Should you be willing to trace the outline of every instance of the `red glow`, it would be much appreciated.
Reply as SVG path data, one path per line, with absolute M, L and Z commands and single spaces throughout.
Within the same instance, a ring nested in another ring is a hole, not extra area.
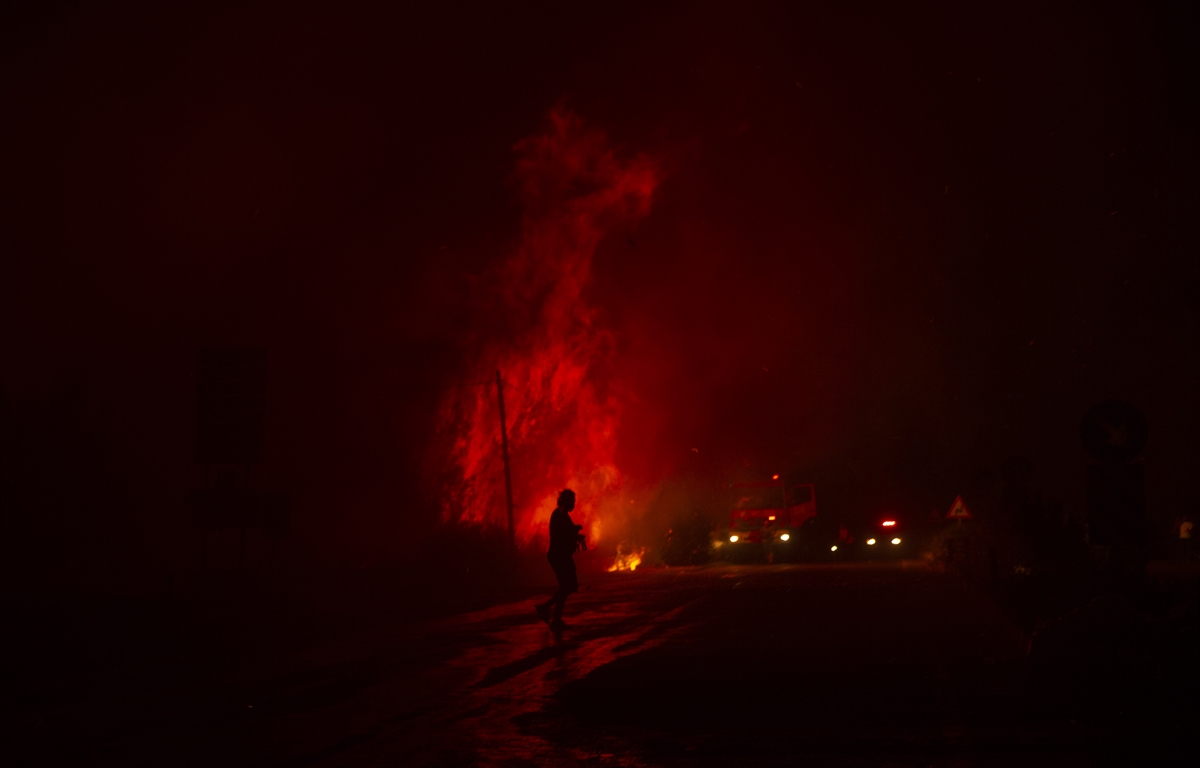
M 886 520 L 882 522 L 882 527 L 891 527 L 896 525 L 896 521 L 892 520 Z
M 481 344 L 480 358 L 465 380 L 484 381 L 498 369 L 504 377 L 518 540 L 528 542 L 545 526 L 559 490 L 569 486 L 578 492 L 578 507 L 573 516 L 594 540 L 602 535 L 598 512 L 602 505 L 615 502 L 623 475 L 615 462 L 623 404 L 621 389 L 602 379 L 596 369 L 612 357 L 615 342 L 586 297 L 595 250 L 607 232 L 645 216 L 659 179 L 658 167 L 647 157 L 618 160 L 602 132 L 588 128 L 570 111 L 553 110 L 544 132 L 517 143 L 519 157 L 515 177 L 524 208 L 521 240 L 498 272 L 496 317 L 489 321 L 497 336 Z M 447 519 L 479 524 L 504 525 L 504 493 L 495 386 L 450 389 L 441 406 L 441 429 L 450 439 L 450 470 L 442 512 Z
M 776 474 L 772 476 L 772 480 L 778 480 L 780 477 L 780 475 Z

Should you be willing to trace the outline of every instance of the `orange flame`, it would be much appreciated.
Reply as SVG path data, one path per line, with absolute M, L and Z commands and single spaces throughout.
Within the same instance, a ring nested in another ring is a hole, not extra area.
M 503 372 L 518 540 L 527 543 L 544 529 L 562 487 L 573 487 L 579 499 L 574 518 L 595 536 L 601 528 L 597 509 L 616 494 L 623 477 L 615 461 L 622 406 L 619 386 L 603 379 L 597 369 L 614 355 L 615 339 L 602 325 L 585 294 L 596 249 L 607 232 L 645 216 L 660 176 L 655 163 L 642 155 L 625 162 L 617 158 L 602 132 L 585 128 L 581 120 L 569 111 L 553 110 L 545 131 L 516 144 L 519 155 L 515 176 L 524 209 L 520 242 L 496 275 L 494 317 L 484 318 L 493 338 L 483 340 L 470 380 L 487 381 L 496 369 Z M 506 517 L 495 385 L 449 390 L 439 412 L 442 433 L 450 438 L 450 476 L 442 512 L 446 519 L 485 525 L 503 525 Z
M 617 554 L 612 565 L 607 569 L 609 572 L 624 571 L 635 571 L 642 562 L 645 551 L 644 547 L 635 550 L 631 547 L 628 551 L 625 548 L 624 544 L 619 544 L 617 550 Z

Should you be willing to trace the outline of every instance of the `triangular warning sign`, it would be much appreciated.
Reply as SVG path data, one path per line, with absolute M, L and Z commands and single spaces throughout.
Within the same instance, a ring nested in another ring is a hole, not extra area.
M 947 519 L 971 519 L 972 515 L 965 504 L 961 495 L 957 495 L 953 504 L 946 516 Z

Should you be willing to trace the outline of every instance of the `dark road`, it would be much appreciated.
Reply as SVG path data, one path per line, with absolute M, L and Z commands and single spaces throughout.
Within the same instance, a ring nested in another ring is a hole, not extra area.
M 197 643 L 160 651 L 199 671 L 179 678 L 156 677 L 149 659 L 119 667 L 109 664 L 94 684 L 74 680 L 35 717 L 8 721 L 4 740 L 14 765 L 379 766 L 422 765 L 792 765 L 993 766 L 1133 764 L 1186 764 L 1187 716 L 1161 693 L 1121 689 L 1117 678 L 1095 677 L 1085 693 L 1057 690 L 1032 669 L 1028 639 L 982 590 L 918 561 L 827 565 L 719 565 L 591 575 L 567 605 L 568 630 L 556 638 L 532 611 L 540 596 L 499 602 L 486 609 L 407 619 L 385 599 L 362 603 L 319 621 L 324 630 L 299 632 L 276 622 L 230 631 L 232 654 L 206 668 L 192 661 Z
M 594 765 L 793 764 L 800 759 L 831 765 L 1092 765 L 1098 743 L 1119 746 L 1137 735 L 1075 722 L 1069 708 L 1053 706 L 1031 692 L 1026 669 L 1026 641 L 985 596 L 962 582 L 912 562 L 816 566 L 718 566 L 607 574 L 585 578 L 583 590 L 567 606 L 571 628 L 558 639 L 534 616 L 532 599 L 371 632 L 342 632 L 289 658 L 257 683 L 217 682 L 205 693 L 160 691 L 161 714 L 99 736 L 85 752 L 89 764 L 343 766 L 406 765 Z M 189 710 L 173 700 L 198 696 Z

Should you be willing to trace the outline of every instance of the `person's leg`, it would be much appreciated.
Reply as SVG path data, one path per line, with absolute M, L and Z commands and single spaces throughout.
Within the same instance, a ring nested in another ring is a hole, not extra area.
M 573 560 L 566 560 L 555 565 L 555 569 L 559 582 L 559 590 L 555 596 L 554 616 L 553 623 L 562 623 L 562 615 L 566 600 L 570 594 L 578 590 L 576 571 Z
M 556 597 L 552 595 L 550 599 L 543 603 L 540 603 L 535 606 L 535 610 L 541 620 L 547 623 L 551 623 L 552 617 L 550 609 Z
M 562 581 L 558 567 L 552 558 L 548 558 L 551 566 L 554 571 L 559 584 L 558 589 L 544 602 L 536 605 L 535 609 L 540 618 L 547 623 L 551 623 L 552 615 L 551 609 L 559 598 L 560 593 L 562 589 Z
M 554 605 L 559 599 L 562 590 L 561 581 L 558 587 L 547 600 L 539 604 L 539 607 L 548 609 Z
M 563 610 L 569 593 L 564 586 L 560 586 L 559 590 L 557 591 L 552 599 L 554 609 L 553 612 L 553 621 L 561 621 Z
M 573 567 L 573 563 L 565 563 L 560 560 L 550 558 L 550 564 L 556 576 L 558 583 L 558 588 L 546 602 L 537 606 L 537 612 L 542 619 L 548 623 L 555 621 L 560 621 L 564 602 L 570 591 L 569 584 L 570 575 L 567 568 L 568 564 Z

